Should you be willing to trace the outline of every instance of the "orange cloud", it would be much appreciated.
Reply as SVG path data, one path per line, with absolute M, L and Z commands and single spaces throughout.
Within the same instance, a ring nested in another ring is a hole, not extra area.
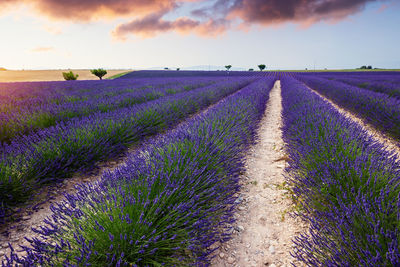
M 59 28 L 48 26 L 43 26 L 43 29 L 49 33 L 56 35 L 60 35 L 62 32 L 63 31 Z
M 54 47 L 37 47 L 32 49 L 29 51 L 37 53 L 38 52 L 49 52 L 54 50 Z
M 126 40 L 126 36 L 130 34 L 134 34 L 144 38 L 152 37 L 160 33 L 171 31 L 175 31 L 181 34 L 193 33 L 204 36 L 216 36 L 226 31 L 229 26 L 229 22 L 224 20 L 214 20 L 210 19 L 205 22 L 203 22 L 186 17 L 181 17 L 173 21 L 167 21 L 162 18 L 166 12 L 161 12 L 152 14 L 140 19 L 134 20 L 128 23 L 120 24 L 113 32 L 113 37 L 120 40 Z
M 7 7 L 18 4 L 29 5 L 39 13 L 54 19 L 85 22 L 100 19 L 129 17 L 131 21 L 118 25 L 112 33 L 115 38 L 124 39 L 131 34 L 143 37 L 150 37 L 161 33 L 173 31 L 183 34 L 192 33 L 204 36 L 215 36 L 223 33 L 233 27 L 240 29 L 249 29 L 252 25 L 265 26 L 274 26 L 289 22 L 293 22 L 305 27 L 321 21 L 332 23 L 342 20 L 354 14 L 363 10 L 368 2 L 383 2 L 391 0 L 4 0 L 0 0 L 0 8 Z M 198 2 L 203 7 L 194 10 L 189 14 L 177 18 L 173 20 L 167 20 L 163 17 L 168 13 L 172 13 L 187 2 Z
M 36 11 L 41 14 L 56 20 L 68 20 L 85 22 L 93 20 L 108 18 L 114 18 L 128 16 L 141 16 L 168 9 L 171 10 L 177 7 L 177 0 L 6 0 L 5 2 L 1 1 L 0 4 L 0 8 L 14 6 L 19 4 L 32 7 Z M 195 0 L 179 0 L 179 2 L 191 2 Z
M 233 25 L 240 23 L 236 28 L 243 30 L 248 30 L 252 25 L 267 26 L 273 26 L 280 25 L 286 22 L 293 22 L 297 23 L 302 27 L 307 27 L 318 22 L 323 21 L 330 23 L 334 23 L 362 10 L 368 2 L 381 1 L 385 0 L 218 0 L 208 7 L 193 10 L 190 14 L 200 20 L 186 17 L 180 17 L 173 21 L 167 21 L 162 18 L 166 12 L 153 13 L 141 19 L 137 19 L 127 23 L 120 24 L 113 33 L 113 36 L 120 39 L 126 39 L 127 35 L 132 34 L 144 37 L 150 37 L 162 32 L 174 31 L 182 33 L 194 33 L 199 35 L 214 36 L 222 33 L 229 29 Z

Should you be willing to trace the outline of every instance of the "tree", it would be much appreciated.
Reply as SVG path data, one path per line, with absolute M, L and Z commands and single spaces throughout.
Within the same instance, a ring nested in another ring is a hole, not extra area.
M 253 70 L 255 69 L 251 68 L 247 71 L 255 71 Z
M 169 70 L 169 68 L 167 67 L 165 67 L 164 70 Z
M 370 66 L 367 66 L 367 69 L 372 69 L 372 66 L 368 65 Z
M 261 64 L 259 66 L 258 64 L 258 68 L 261 70 L 259 71 L 263 71 L 266 67 L 266 65 L 265 64 Z
M 71 71 L 69 72 L 63 72 L 62 74 L 65 80 L 78 80 L 76 79 L 80 76 L 77 74 L 76 75 Z
M 225 67 L 227 70 L 228 71 L 231 69 L 232 65 L 226 65 Z
M 101 80 L 103 79 L 101 78 L 107 74 L 107 71 L 101 68 L 97 69 L 93 69 L 92 68 L 91 73 L 96 76 Z
M 178 71 L 180 71 L 180 68 L 175 69 Z

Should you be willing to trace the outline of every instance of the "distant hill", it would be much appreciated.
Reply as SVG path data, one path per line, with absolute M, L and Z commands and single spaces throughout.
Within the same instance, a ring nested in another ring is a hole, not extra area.
M 228 77 L 236 76 L 249 75 L 249 72 L 235 71 L 229 71 L 231 72 L 223 71 L 210 71 L 188 70 L 179 70 L 181 71 L 173 70 L 142 70 L 140 71 L 134 71 L 126 74 L 118 78 L 119 79 L 145 78 L 155 78 L 178 77 L 200 77 L 202 76 L 213 77 L 230 76 Z M 252 74 L 256 75 L 260 72 L 252 72 Z
M 200 65 L 199 66 L 195 66 L 180 68 L 183 70 L 198 70 L 209 71 L 226 70 L 224 66 Z M 239 67 L 232 66 L 231 71 L 246 71 L 247 69 Z
M 204 71 L 216 71 L 221 70 L 225 71 L 226 70 L 224 66 L 205 65 L 197 65 L 199 66 L 181 67 L 180 66 L 180 70 L 185 70 Z M 234 67 L 234 65 L 231 69 L 231 71 L 246 71 L 247 69 L 240 67 Z M 164 70 L 165 67 L 151 67 L 153 68 L 149 68 L 146 70 Z M 165 66 L 167 67 L 171 70 L 176 70 L 177 67 Z
M 0 67 L 0 71 L 6 71 L 8 69 Z

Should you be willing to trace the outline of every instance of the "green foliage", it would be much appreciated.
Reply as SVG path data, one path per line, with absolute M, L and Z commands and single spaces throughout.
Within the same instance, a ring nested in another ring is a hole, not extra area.
M 69 72 L 63 72 L 62 74 L 65 80 L 78 80 L 76 79 L 80 76 L 77 74 L 76 75 L 71 71 Z
M 93 69 L 92 68 L 91 73 L 96 76 L 101 80 L 103 79 L 101 78 L 107 74 L 107 71 L 101 68 L 97 69 Z
M 369 84 L 368 82 L 362 82 L 364 83 L 360 83 L 358 86 L 361 88 L 366 88 L 364 89 L 368 88 Z
M 266 65 L 265 64 L 261 64 L 259 66 L 258 64 L 258 68 L 261 70 L 259 71 L 263 71 L 266 67 Z
M 227 70 L 228 71 L 231 69 L 232 65 L 226 65 L 225 67 Z
M 247 71 L 255 71 L 253 70 L 255 69 L 251 68 Z
M 112 76 L 110 77 L 105 78 L 110 80 L 118 78 L 123 76 L 131 72 L 132 71 L 126 71 L 128 72 L 123 72 Z

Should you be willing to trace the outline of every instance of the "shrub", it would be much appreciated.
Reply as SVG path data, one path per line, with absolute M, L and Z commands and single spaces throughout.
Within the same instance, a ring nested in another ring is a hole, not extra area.
M 76 75 L 71 71 L 69 72 L 63 72 L 62 74 L 65 80 L 78 80 L 76 79 L 80 76 L 77 74 Z

